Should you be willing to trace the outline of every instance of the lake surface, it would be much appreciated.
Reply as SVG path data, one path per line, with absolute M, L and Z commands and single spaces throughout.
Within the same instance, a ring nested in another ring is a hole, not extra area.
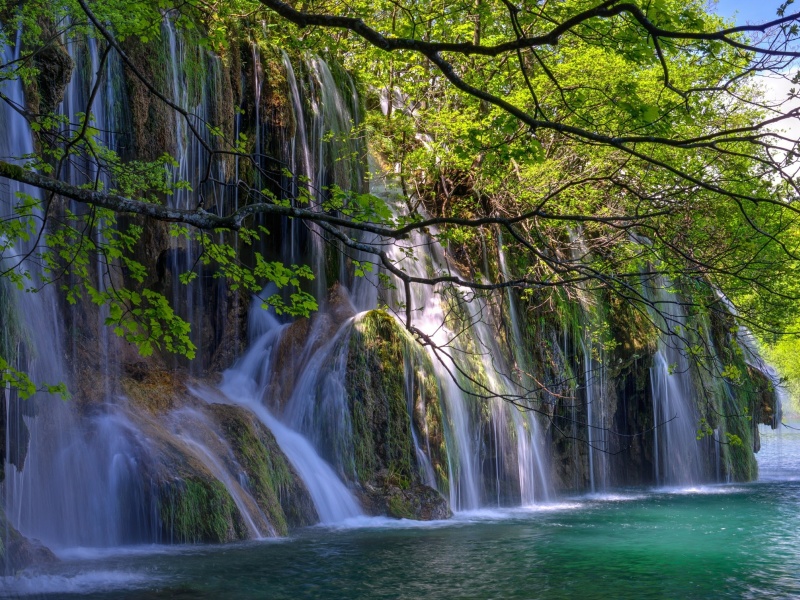
M 45 572 L 31 572 L 0 582 L 0 596 L 14 598 L 172 599 L 409 598 L 763 598 L 800 598 L 800 431 L 784 429 L 778 433 L 762 430 L 759 482 L 680 489 L 630 489 L 574 498 L 526 509 L 487 511 L 457 515 L 452 521 L 421 523 L 366 518 L 335 528 L 310 527 L 287 539 L 224 546 L 127 548 L 114 550 L 75 549 L 58 552 L 64 562 Z

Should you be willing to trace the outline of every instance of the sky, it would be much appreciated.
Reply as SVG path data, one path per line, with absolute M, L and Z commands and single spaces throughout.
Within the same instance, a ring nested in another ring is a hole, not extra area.
M 743 25 L 749 23 L 753 24 L 778 18 L 776 12 L 778 7 L 782 4 L 782 0 L 717 0 L 715 9 L 713 7 L 714 1 L 710 0 L 709 5 L 712 6 L 712 11 L 729 18 L 735 18 L 736 25 Z M 763 82 L 767 91 L 767 96 L 774 100 L 783 101 L 792 85 L 789 81 L 764 78 Z M 800 140 L 800 119 L 795 119 L 784 124 L 786 131 L 793 137 Z M 788 13 L 800 12 L 800 0 L 795 0 L 795 3 L 786 8 Z M 785 111 L 792 108 L 796 103 L 784 107 Z
M 735 19 L 736 25 L 754 24 L 779 18 L 776 12 L 783 0 L 716 0 L 709 0 L 711 11 L 728 18 Z M 766 89 L 767 98 L 779 102 L 784 100 L 791 87 L 795 87 L 788 81 L 772 78 L 762 78 L 762 82 Z M 781 127 L 787 135 L 793 139 L 800 139 L 800 119 L 792 119 L 783 123 Z M 787 14 L 800 11 L 800 0 L 795 0 L 795 3 L 787 7 Z M 797 101 L 783 105 L 783 110 L 789 110 L 797 105 Z
M 762 22 L 777 18 L 776 10 L 783 3 L 779 0 L 718 0 L 714 12 L 728 18 L 735 18 L 737 25 Z M 792 12 L 796 12 L 800 11 L 800 0 L 796 0 L 795 4 L 788 7 L 788 11 Z

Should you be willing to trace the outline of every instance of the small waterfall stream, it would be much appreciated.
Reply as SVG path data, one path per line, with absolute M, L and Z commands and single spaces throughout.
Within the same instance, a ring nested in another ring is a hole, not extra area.
M 257 335 L 246 354 L 237 365 L 226 371 L 220 389 L 230 400 L 251 409 L 274 435 L 279 445 L 309 490 L 322 523 L 336 523 L 362 514 L 357 502 L 330 465 L 323 460 L 308 439 L 272 415 L 262 402 L 263 393 L 267 387 L 273 374 L 274 362 L 273 354 L 286 327 L 260 308 L 254 308 L 259 314 L 259 318 L 251 321 L 251 332 Z
M 687 485 L 700 483 L 710 480 L 711 474 L 703 460 L 703 452 L 697 437 L 697 429 L 700 420 L 689 362 L 687 358 L 687 335 L 686 318 L 680 296 L 670 290 L 671 284 L 666 278 L 658 277 L 655 281 L 644 285 L 645 292 L 652 304 L 652 317 L 662 331 L 651 371 L 651 388 L 654 416 L 654 463 L 656 482 L 663 485 Z
M 454 510 L 473 510 L 487 503 L 530 505 L 550 497 L 549 480 L 536 410 L 525 410 L 509 403 L 499 395 L 517 397 L 519 405 L 536 409 L 535 401 L 527 397 L 527 391 L 534 386 L 527 377 L 530 367 L 520 351 L 524 347 L 514 297 L 508 292 L 511 344 L 514 364 L 507 361 L 493 332 L 496 327 L 488 301 L 465 289 L 450 290 L 444 295 L 441 288 L 421 285 L 412 289 L 412 298 L 406 298 L 399 281 L 390 303 L 399 313 L 407 301 L 411 303 L 413 325 L 432 339 L 439 349 L 428 349 L 442 389 L 453 447 L 450 463 L 450 500 Z M 423 278 L 454 271 L 440 244 L 434 240 L 432 236 L 416 233 L 407 241 L 391 250 L 392 257 L 400 267 L 417 277 Z M 489 403 L 490 454 L 495 458 L 484 462 L 477 405 Z M 390 186 L 377 184 L 372 192 L 382 194 L 392 206 L 395 197 Z M 503 277 L 509 279 L 501 241 L 499 259 Z M 493 495 L 485 486 L 484 481 L 493 481 L 495 489 Z M 453 325 L 463 328 L 458 335 L 454 333 Z M 487 400 L 481 399 L 488 393 L 498 395 Z M 453 322 L 453 316 L 464 320 L 460 325 Z M 509 493 L 500 491 L 509 486 L 515 491 Z M 491 477 L 487 469 L 495 471 Z

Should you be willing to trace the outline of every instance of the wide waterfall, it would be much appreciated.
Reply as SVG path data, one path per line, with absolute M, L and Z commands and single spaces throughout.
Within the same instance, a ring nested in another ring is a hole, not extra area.
M 2 353 L 39 383 L 66 383 L 73 395 L 65 401 L 45 392 L 28 401 L 4 390 L 5 448 L 3 503 L 10 525 L 56 549 L 252 539 L 285 535 L 293 528 L 311 524 L 363 523 L 365 515 L 436 519 L 489 507 L 532 507 L 553 502 L 560 493 L 597 492 L 622 484 L 698 485 L 721 477 L 719 439 L 696 440 L 703 415 L 687 355 L 687 317 L 666 279 L 643 284 L 658 329 L 657 344 L 624 355 L 591 336 L 602 299 L 586 289 L 564 314 L 579 315 L 571 321 L 544 318 L 515 290 L 476 291 L 465 286 L 413 284 L 407 296 L 403 283 L 378 264 L 355 278 L 353 261 L 371 262 L 369 254 L 349 254 L 317 224 L 277 217 L 262 223 L 272 234 L 244 251 L 287 263 L 309 265 L 316 277 L 307 287 L 321 308 L 309 318 L 290 318 L 264 306 L 264 298 L 285 292 L 271 285 L 253 299 L 227 285 L 202 258 L 203 247 L 159 225 L 147 230 L 147 246 L 137 251 L 155 270 L 147 284 L 162 291 L 191 326 L 198 356 L 195 362 L 169 356 L 142 357 L 108 330 L 108 309 L 86 310 L 66 303 L 54 284 L 29 292 L 0 288 Z M 400 217 L 408 211 L 399 185 L 388 166 L 366 168 L 368 151 L 359 128 L 364 116 L 355 81 L 339 66 L 316 55 L 291 55 L 254 44 L 242 51 L 237 72 L 207 49 L 192 47 L 170 16 L 164 17 L 158 51 L 163 71 L 162 93 L 188 116 L 142 107 L 147 93 L 103 43 L 79 33 L 61 40 L 76 65 L 57 110 L 65 118 L 65 132 L 74 131 L 90 99 L 94 142 L 123 157 L 152 159 L 166 151 L 176 159 L 165 167 L 170 180 L 184 183 L 164 201 L 174 207 L 222 214 L 246 203 L 243 180 L 297 206 L 321 212 L 333 186 L 358 193 L 369 191 Z M 465 271 L 433 228 L 387 246 L 393 264 L 420 280 Z M 500 230 L 483 230 L 484 261 L 472 279 L 488 283 L 515 280 L 515 266 Z M 34 137 L 22 113 L 5 102 L 0 110 L 0 156 L 31 155 Z M 63 177 L 75 185 L 115 185 L 100 163 L 83 154 L 63 163 Z M 218 142 L 208 126 L 225 116 L 232 135 L 250 144 L 257 168 L 236 157 L 208 155 Z M 100 293 L 122 282 L 125 273 L 99 252 L 90 272 Z M 0 215 L 23 193 L 40 199 L 36 190 L 0 184 Z M 20 81 L 5 81 L 1 92 L 20 109 L 26 101 Z M 26 271 L 26 287 L 38 288 L 44 275 L 11 259 L 2 266 Z M 178 275 L 187 270 L 197 275 L 187 284 Z M 365 235 L 362 242 L 381 244 L 386 240 Z M 145 136 L 143 118 L 158 135 Z M 6 64 L 16 50 L 3 48 Z

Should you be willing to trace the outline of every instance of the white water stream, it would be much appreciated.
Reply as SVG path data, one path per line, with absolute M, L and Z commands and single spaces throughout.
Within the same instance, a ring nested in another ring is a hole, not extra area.
M 362 512 L 356 500 L 329 464 L 322 459 L 307 438 L 275 418 L 262 403 L 262 396 L 268 382 L 273 362 L 273 353 L 285 328 L 266 312 L 262 311 L 257 326 L 261 333 L 238 364 L 225 372 L 220 390 L 233 402 L 247 407 L 270 429 L 284 454 L 295 469 L 310 493 L 322 523 L 329 524 L 360 516 Z

